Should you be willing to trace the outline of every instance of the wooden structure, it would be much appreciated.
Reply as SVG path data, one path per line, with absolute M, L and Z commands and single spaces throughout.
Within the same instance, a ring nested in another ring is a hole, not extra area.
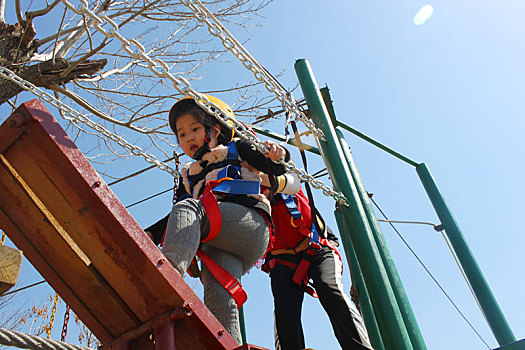
M 22 259 L 22 253 L 20 250 L 9 247 L 0 244 L 0 296 L 7 291 L 16 284 L 18 277 L 21 265 Z
M 0 226 L 39 272 L 60 295 L 103 344 L 102 349 L 152 349 L 161 350 L 184 349 L 263 349 L 249 345 L 239 347 L 147 236 L 41 102 L 34 100 L 21 105 L 0 127 Z

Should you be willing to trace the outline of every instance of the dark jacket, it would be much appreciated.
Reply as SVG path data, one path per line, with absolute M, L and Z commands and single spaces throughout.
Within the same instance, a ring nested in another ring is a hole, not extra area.
M 220 145 L 203 155 L 201 159 L 187 164 L 183 167 L 179 181 L 179 185 L 176 190 L 175 197 L 176 202 L 189 198 L 199 198 L 204 191 L 205 186 L 208 181 L 217 180 L 218 172 L 232 162 L 227 158 L 227 146 Z M 238 164 L 241 168 L 241 176 L 243 180 L 251 180 L 260 181 L 258 173 L 263 172 L 271 176 L 276 176 L 284 174 L 285 170 L 283 165 L 273 162 L 263 154 L 254 148 L 250 142 L 239 139 L 234 139 L 238 155 Z M 257 195 L 235 195 L 217 196 L 218 202 L 231 202 L 254 208 L 259 209 L 270 215 L 270 204 L 264 195 L 261 194 Z M 169 214 L 156 223 L 145 229 L 153 235 L 153 239 L 156 244 L 159 244 L 166 228 Z M 290 157 L 288 151 L 286 151 L 285 161 L 289 161 Z

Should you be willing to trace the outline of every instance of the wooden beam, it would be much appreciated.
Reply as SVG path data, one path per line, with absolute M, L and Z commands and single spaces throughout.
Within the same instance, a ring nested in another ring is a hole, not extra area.
M 0 249 L 0 295 L 4 293 L 16 284 L 20 270 L 21 265 L 22 261 L 22 251 L 1 244 Z
M 0 127 L 0 226 L 40 273 L 102 342 L 108 344 L 162 315 L 185 307 L 186 314 L 174 324 L 174 340 L 178 348 L 197 349 L 234 349 L 238 346 L 188 285 L 184 281 L 125 208 L 56 121 L 39 101 L 34 100 L 22 105 Z

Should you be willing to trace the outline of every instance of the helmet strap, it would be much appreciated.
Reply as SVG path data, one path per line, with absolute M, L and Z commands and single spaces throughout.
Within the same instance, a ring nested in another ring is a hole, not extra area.
M 211 136 L 210 129 L 208 126 L 205 130 L 205 137 L 204 142 L 208 144 L 211 142 Z
M 210 128 L 206 126 L 205 133 L 204 144 L 195 152 L 192 158 L 196 160 L 200 160 L 204 154 L 205 154 L 211 151 L 210 145 L 211 139 Z

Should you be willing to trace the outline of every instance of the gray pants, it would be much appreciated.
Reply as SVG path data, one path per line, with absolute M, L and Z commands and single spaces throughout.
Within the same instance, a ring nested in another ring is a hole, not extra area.
M 221 230 L 216 238 L 208 242 L 202 244 L 201 249 L 222 267 L 229 272 L 240 282 L 241 278 L 265 252 L 268 244 L 269 236 L 269 228 L 263 217 L 257 210 L 233 203 L 220 201 L 219 205 L 223 221 Z M 195 255 L 201 241 L 209 232 L 209 221 L 200 201 L 193 199 L 185 199 L 174 206 L 169 218 L 162 251 L 166 257 L 179 272 L 183 276 Z M 204 303 L 238 343 L 242 343 L 239 324 L 239 315 L 236 303 L 226 290 L 220 285 L 207 269 L 203 267 L 202 280 L 204 288 Z

